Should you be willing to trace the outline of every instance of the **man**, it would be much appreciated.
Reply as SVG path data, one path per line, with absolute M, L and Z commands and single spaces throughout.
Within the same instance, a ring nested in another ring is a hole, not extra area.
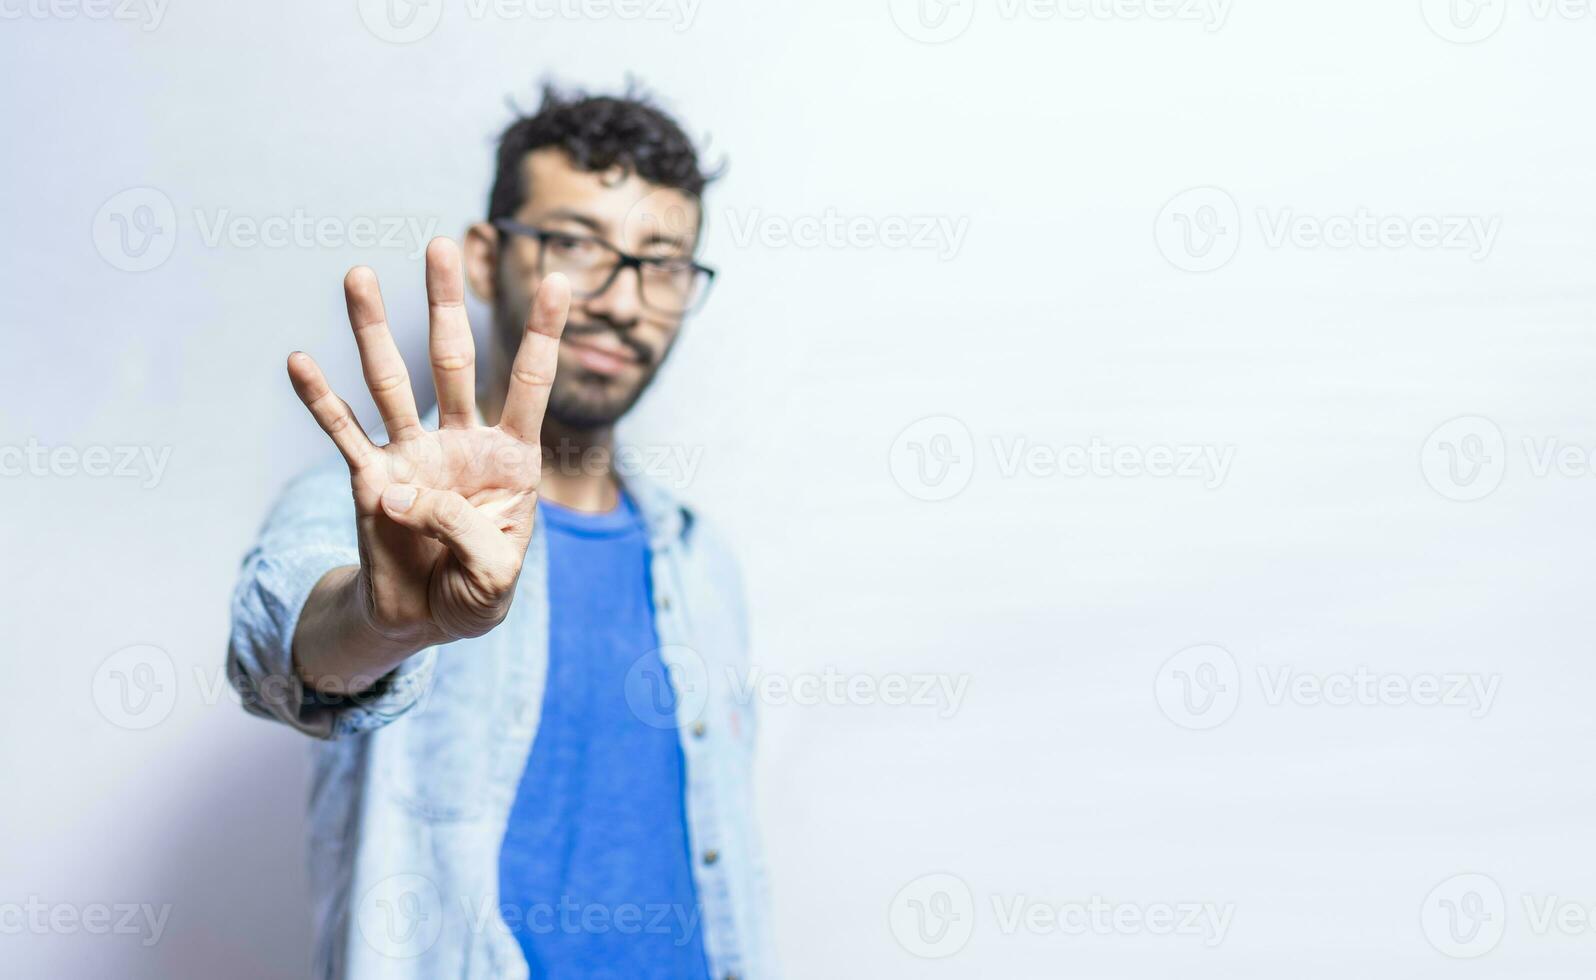
M 751 815 L 752 716 L 726 681 L 748 655 L 743 600 L 735 564 L 701 519 L 659 487 L 611 466 L 614 426 L 647 387 L 714 275 L 693 259 L 706 176 L 679 125 L 643 98 L 564 97 L 549 89 L 540 110 L 504 131 L 487 220 L 470 227 L 462 250 L 443 238 L 430 243 L 425 259 L 436 420 L 421 418 L 371 270 L 354 268 L 343 283 L 364 376 L 388 434 L 385 446 L 370 439 L 306 353 L 289 356 L 291 383 L 343 457 L 298 478 L 284 494 L 245 561 L 234 601 L 228 671 L 247 708 L 319 738 L 309 810 L 317 976 L 757 978 L 771 974 L 760 861 Z M 463 303 L 465 282 L 494 309 L 494 341 L 481 389 Z

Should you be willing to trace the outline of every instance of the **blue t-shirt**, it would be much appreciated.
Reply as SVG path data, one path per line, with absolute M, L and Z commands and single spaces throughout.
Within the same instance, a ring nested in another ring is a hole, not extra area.
M 585 514 L 540 500 L 537 518 L 547 533 L 550 630 L 548 674 L 540 724 L 511 812 L 499 862 L 501 909 L 525 954 L 532 978 L 708 978 L 684 812 L 684 764 L 672 712 L 673 697 L 657 647 L 646 533 L 635 507 L 623 496 L 619 508 L 606 514 Z M 638 698 L 640 682 L 664 695 Z

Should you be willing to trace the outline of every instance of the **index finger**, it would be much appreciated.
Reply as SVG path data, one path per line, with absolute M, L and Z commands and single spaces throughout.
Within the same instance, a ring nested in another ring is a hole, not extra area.
M 508 389 L 499 427 L 525 443 L 535 442 L 539 436 L 557 366 L 559 344 L 567 319 L 570 301 L 570 287 L 565 275 L 554 273 L 542 280 L 531 306 L 522 339 L 511 369 Z
M 297 394 L 318 424 L 332 440 L 351 468 L 359 467 L 365 457 L 377 450 L 354 416 L 348 404 L 334 393 L 314 359 L 303 352 L 296 351 L 288 358 L 287 367 L 291 382 Z

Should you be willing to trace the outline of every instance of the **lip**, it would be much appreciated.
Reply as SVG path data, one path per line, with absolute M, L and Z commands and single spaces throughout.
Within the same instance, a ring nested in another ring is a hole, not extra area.
M 597 374 L 612 377 L 620 374 L 637 363 L 636 357 L 624 348 L 604 346 L 580 340 L 567 338 L 564 344 L 584 368 Z

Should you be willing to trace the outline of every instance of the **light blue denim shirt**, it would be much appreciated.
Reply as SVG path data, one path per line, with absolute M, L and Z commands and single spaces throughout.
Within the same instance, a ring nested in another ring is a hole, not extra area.
M 346 466 L 336 457 L 290 484 L 244 562 L 233 601 L 228 674 L 248 710 L 316 737 L 308 817 L 315 977 L 527 977 L 527 965 L 503 915 L 528 915 L 530 910 L 500 910 L 496 861 L 513 799 L 539 723 L 548 655 L 547 548 L 541 526 L 535 528 L 511 610 L 503 623 L 485 636 L 424 650 L 409 659 L 364 696 L 343 703 L 305 690 L 291 666 L 291 639 L 311 587 L 330 569 L 359 563 L 352 498 Z M 748 639 L 741 583 L 735 562 L 700 519 L 653 482 L 630 478 L 623 481 L 649 528 L 657 632 L 677 698 L 677 726 L 686 768 L 685 807 L 707 959 L 713 977 L 765 978 L 775 975 L 762 862 L 754 821 L 751 775 L 755 729 L 753 707 L 734 698 L 732 679 L 747 667 Z M 652 926 L 646 910 L 585 909 L 543 916 L 555 928 L 638 930 Z

